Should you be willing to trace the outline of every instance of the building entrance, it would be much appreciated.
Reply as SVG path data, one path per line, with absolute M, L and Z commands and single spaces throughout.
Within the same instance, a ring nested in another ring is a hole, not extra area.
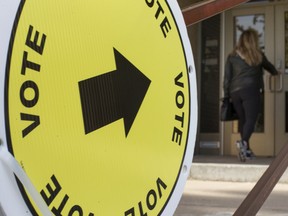
M 244 6 L 225 12 L 225 52 L 225 58 L 231 51 L 242 31 L 249 28 L 253 28 L 257 30 L 259 34 L 259 40 L 260 46 L 267 57 L 276 67 L 281 74 L 273 78 L 268 72 L 264 72 L 264 83 L 265 87 L 263 92 L 261 113 L 255 126 L 255 132 L 252 136 L 250 142 L 251 147 L 257 156 L 276 156 L 288 140 L 288 38 L 288 3 L 280 3 L 276 4 L 270 3 L 265 5 L 247 4 Z M 223 134 L 224 151 L 231 154 L 236 154 L 235 142 L 241 138 L 238 132 L 238 121 L 228 123 L 224 123 Z

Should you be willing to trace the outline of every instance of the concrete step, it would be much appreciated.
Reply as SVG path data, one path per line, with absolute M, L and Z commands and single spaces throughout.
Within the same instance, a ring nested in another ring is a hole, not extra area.
M 267 169 L 274 158 L 270 157 L 258 157 L 252 160 L 248 160 L 245 162 L 239 162 L 236 156 L 207 156 L 203 155 L 199 156 L 198 155 L 193 157 L 193 162 L 190 171 L 189 179 L 201 180 L 214 181 L 219 181 L 242 182 L 257 182 L 261 177 Z M 279 183 L 288 183 L 288 172 L 287 169 L 280 179 Z

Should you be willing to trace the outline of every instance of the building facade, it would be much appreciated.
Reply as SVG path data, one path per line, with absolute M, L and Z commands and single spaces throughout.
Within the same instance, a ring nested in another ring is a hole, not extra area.
M 261 112 L 258 117 L 255 127 L 255 132 L 250 139 L 251 147 L 257 156 L 276 156 L 288 141 L 288 0 L 282 0 L 271 1 L 266 0 L 259 0 L 245 3 L 197 23 L 187 27 L 193 52 L 197 74 L 199 113 L 198 133 L 195 152 L 197 154 L 222 155 L 235 155 L 236 151 L 235 142 L 240 138 L 237 121 L 223 123 L 219 121 L 219 116 L 220 100 L 223 96 L 223 87 L 224 67 L 227 56 L 232 50 L 242 30 L 253 28 L 257 30 L 259 34 L 259 42 L 261 48 L 269 60 L 273 63 L 280 73 L 280 75 L 273 77 L 267 72 L 264 72 L 264 83 L 265 87 L 262 96 L 262 101 Z M 190 5 L 195 3 L 195 1 L 190 2 L 178 0 L 179 4 L 182 9 Z M 196 4 L 200 2 L 206 3 L 204 1 L 197 1 Z

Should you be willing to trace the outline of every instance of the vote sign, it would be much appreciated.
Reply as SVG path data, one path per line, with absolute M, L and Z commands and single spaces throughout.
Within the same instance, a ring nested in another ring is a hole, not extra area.
M 172 215 L 181 196 L 193 156 L 197 117 L 196 86 L 193 57 L 181 12 L 175 1 L 156 0 L 98 1 L 80 0 L 18 1 L 0 1 L 1 20 L 8 20 L 0 23 L 1 67 L 1 99 L 5 102 L 1 110 L 1 137 L 7 147 L 25 171 L 51 211 L 55 215 L 121 215 L 125 216 L 142 215 Z M 36 215 L 41 214 L 25 189 L 11 174 L 3 177 L 4 186 L 0 189 L 15 195 L 9 200 L 0 194 L 1 207 L 9 214 Z M 4 174 L 3 166 L 0 170 Z

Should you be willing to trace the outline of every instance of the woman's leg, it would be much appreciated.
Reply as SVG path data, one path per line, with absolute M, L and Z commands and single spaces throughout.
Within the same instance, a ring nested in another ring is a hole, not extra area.
M 241 141 L 243 138 L 243 127 L 245 123 L 245 111 L 243 106 L 243 102 L 241 97 L 240 95 L 240 91 L 236 91 L 231 94 L 231 98 L 235 109 L 237 113 L 239 118 L 238 122 L 239 128 L 239 132 L 241 137 Z
M 246 89 L 241 92 L 241 97 L 243 101 L 243 105 L 245 114 L 245 121 L 243 125 L 242 138 L 242 140 L 246 141 L 248 145 L 247 148 L 250 149 L 249 142 L 249 140 L 251 136 L 254 131 L 255 126 L 260 109 L 260 93 L 259 89 L 253 88 L 249 88 L 251 89 Z

